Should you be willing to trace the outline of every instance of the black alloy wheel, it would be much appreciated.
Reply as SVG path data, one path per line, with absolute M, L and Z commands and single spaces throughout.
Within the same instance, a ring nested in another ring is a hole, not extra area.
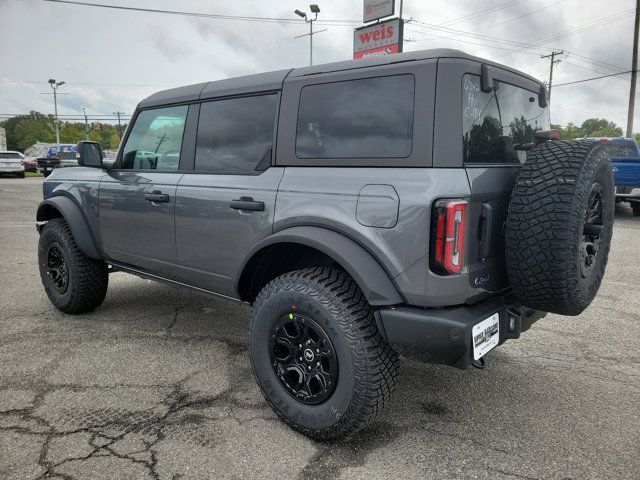
M 46 262 L 46 273 L 50 276 L 53 287 L 61 294 L 65 293 L 67 289 L 69 281 L 69 274 L 62 247 L 57 243 L 53 243 L 48 247 Z
M 274 323 L 270 343 L 270 356 L 273 369 L 282 386 L 297 400 L 303 403 L 311 405 L 322 403 L 331 396 L 337 384 L 338 378 L 338 362 L 334 347 L 325 331 L 318 323 L 308 316 L 297 313 L 289 313 L 281 317 Z
M 603 228 L 603 203 L 602 186 L 598 183 L 593 183 L 590 193 L 584 220 L 583 235 L 580 246 L 580 252 L 581 256 L 580 269 L 582 277 L 585 278 L 591 273 L 598 251 L 600 243 L 600 239 Z

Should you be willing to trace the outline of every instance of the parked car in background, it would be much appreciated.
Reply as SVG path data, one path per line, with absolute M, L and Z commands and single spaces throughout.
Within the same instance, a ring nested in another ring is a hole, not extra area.
M 616 190 L 616 201 L 621 202 L 630 202 L 635 216 L 640 216 L 640 193 L 633 194 L 633 189 L 640 189 L 640 150 L 637 143 L 634 139 L 621 137 L 617 138 L 601 137 L 593 137 L 588 140 L 600 141 L 601 145 L 611 160 Z
M 37 173 L 38 171 L 37 158 L 35 157 L 29 157 L 25 156 L 22 161 L 23 167 L 24 165 L 25 172 Z
M 24 157 L 22 153 L 15 151 L 0 151 L 0 174 L 11 174 L 16 175 L 22 178 L 26 177 L 25 176 L 25 169 L 22 163 Z
M 47 177 L 55 168 L 79 166 L 76 157 L 76 145 L 71 144 L 49 145 L 43 156 L 38 157 L 37 162 L 38 169 Z

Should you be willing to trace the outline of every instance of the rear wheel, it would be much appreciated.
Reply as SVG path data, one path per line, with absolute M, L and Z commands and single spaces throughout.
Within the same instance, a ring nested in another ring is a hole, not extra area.
M 598 291 L 606 267 L 612 234 L 615 201 L 613 179 L 609 159 L 597 142 L 573 141 L 550 141 L 536 147 L 531 151 L 516 180 L 509 208 L 505 231 L 507 272 L 514 292 L 522 303 L 534 309 L 566 315 L 578 315 L 588 306 Z
M 102 261 L 90 258 L 83 254 L 78 248 L 74 240 L 70 229 L 64 219 L 58 218 L 49 221 L 44 227 L 40 236 L 38 250 L 39 267 L 42 282 L 46 293 L 51 302 L 61 311 L 72 314 L 82 313 L 93 309 L 101 304 L 105 297 L 108 285 L 108 266 Z
M 634 216 L 640 216 L 640 202 L 632 202 L 631 204 Z
M 44 178 L 45 176 L 45 178 L 49 176 L 49 175 L 53 172 L 44 170 L 42 171 Z
M 291 427 L 312 438 L 327 440 L 348 437 L 368 424 L 388 401 L 394 385 L 397 372 L 397 355 L 386 342 L 377 329 L 372 309 L 356 284 L 345 272 L 326 268 L 311 268 L 284 274 L 267 284 L 256 299 L 250 324 L 250 350 L 253 372 L 265 398 L 278 415 Z

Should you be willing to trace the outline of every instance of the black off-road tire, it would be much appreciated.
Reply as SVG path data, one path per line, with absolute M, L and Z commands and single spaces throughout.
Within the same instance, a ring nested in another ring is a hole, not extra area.
M 565 315 L 578 315 L 588 306 L 598 291 L 606 267 L 612 234 L 615 204 L 613 179 L 609 159 L 597 142 L 564 140 L 546 142 L 534 148 L 529 154 L 516 179 L 510 203 L 505 232 L 506 262 L 508 276 L 516 296 L 525 305 L 535 309 Z M 585 266 L 583 252 L 593 252 L 594 238 L 585 234 L 591 223 L 601 224 L 597 248 L 589 267 Z M 600 220 L 592 220 L 593 216 L 586 211 L 593 207 L 588 203 L 601 197 Z
M 104 299 L 108 288 L 108 268 L 105 262 L 87 257 L 77 247 L 70 229 L 64 219 L 59 218 L 51 220 L 44 226 L 39 239 L 38 250 L 38 256 L 40 275 L 46 294 L 55 307 L 66 313 L 77 314 L 89 311 L 100 305 Z M 55 246 L 62 254 L 68 277 L 66 288 L 62 291 L 55 286 L 52 277 L 48 269 L 48 260 L 49 250 Z
M 51 176 L 52 171 L 44 171 L 43 169 L 42 173 L 45 178 L 49 176 L 50 174 Z
M 253 373 L 264 397 L 280 418 L 291 427 L 305 435 L 318 440 L 331 440 L 349 437 L 366 426 L 383 408 L 388 401 L 395 385 L 398 357 L 379 332 L 375 322 L 373 310 L 357 285 L 350 276 L 340 270 L 319 267 L 294 271 L 281 276 L 268 283 L 259 294 L 255 302 L 250 322 L 249 343 Z M 339 371 L 335 388 L 328 398 L 320 403 L 311 405 L 301 402 L 283 386 L 275 371 L 275 363 L 270 355 L 270 338 L 277 320 L 283 316 L 307 316 L 313 319 L 326 333 L 334 347 Z

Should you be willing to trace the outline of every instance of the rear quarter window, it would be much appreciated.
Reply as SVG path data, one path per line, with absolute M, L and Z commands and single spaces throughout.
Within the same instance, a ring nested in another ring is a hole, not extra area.
M 393 76 L 360 79 L 306 86 L 302 89 L 299 108 L 296 135 L 296 157 L 303 159 L 375 158 L 405 158 L 411 154 L 413 137 L 414 101 L 414 75 L 406 74 Z
M 480 164 L 514 164 L 523 163 L 526 159 L 526 152 L 521 146 L 534 141 L 535 131 L 550 129 L 548 108 L 541 108 L 538 104 L 538 93 L 497 80 L 493 92 L 482 92 L 480 86 L 480 76 L 472 74 L 465 74 L 462 81 L 463 153 L 465 163 Z

